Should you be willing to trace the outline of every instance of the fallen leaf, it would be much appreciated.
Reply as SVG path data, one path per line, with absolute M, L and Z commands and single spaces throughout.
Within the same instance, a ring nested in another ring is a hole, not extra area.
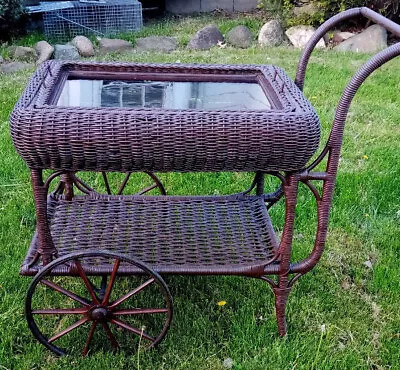
M 365 264 L 363 265 L 370 269 L 374 268 L 373 267 L 373 265 L 371 261 L 369 260 L 366 261 L 362 264 Z
M 351 285 L 348 279 L 346 277 L 346 280 L 345 278 L 341 284 L 342 289 L 347 290 L 349 290 L 351 287 Z
M 227 369 L 231 369 L 233 366 L 233 361 L 232 359 L 228 357 L 229 358 L 224 359 L 223 363 L 223 367 Z

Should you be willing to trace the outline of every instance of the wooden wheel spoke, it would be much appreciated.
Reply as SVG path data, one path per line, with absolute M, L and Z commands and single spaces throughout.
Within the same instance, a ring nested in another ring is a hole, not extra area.
M 89 311 L 88 310 L 87 308 L 56 308 L 52 309 L 42 309 L 34 310 L 33 309 L 32 314 L 43 315 L 45 315 L 50 314 L 48 315 L 55 314 L 61 315 L 68 314 L 85 314 Z
M 80 263 L 76 258 L 74 261 L 74 262 L 80 276 L 84 282 L 85 285 L 92 299 L 94 304 L 100 304 L 100 303 L 97 297 L 94 289 L 92 284 L 89 280 L 84 271 Z
M 144 289 L 148 286 L 155 282 L 155 279 L 153 278 L 149 279 L 149 280 L 142 284 L 138 287 L 115 301 L 108 307 L 111 309 L 112 309 L 116 307 L 134 295 L 138 293 Z
M 144 189 L 137 193 L 137 195 L 142 195 L 158 187 L 158 186 L 155 182 L 154 184 Z
M 124 255 L 105 250 L 89 250 L 62 256 L 42 267 L 29 286 L 25 302 L 25 313 L 29 329 L 38 341 L 57 355 L 76 353 L 85 357 L 95 351 L 95 342 L 99 339 L 104 348 L 119 350 L 125 336 L 148 348 L 157 346 L 166 335 L 173 316 L 172 298 L 166 284 L 160 275 L 140 262 Z M 135 274 L 139 270 L 138 276 L 126 282 L 121 276 L 130 271 L 125 264 L 134 268 Z M 94 264 L 108 266 L 107 271 L 94 268 Z M 53 298 L 53 304 L 45 304 Z M 144 300 L 146 296 L 150 296 L 150 300 Z
M 118 191 L 117 195 L 121 195 L 123 192 L 128 182 L 131 175 L 131 173 L 129 172 L 127 172 L 123 181 Z
M 156 185 L 156 187 L 158 187 L 162 195 L 166 195 L 166 192 L 164 187 L 161 181 L 160 180 L 154 173 L 150 172 L 145 172 L 146 174 L 152 178 Z
M 89 320 L 87 317 L 83 317 L 83 318 L 76 322 L 59 333 L 49 339 L 48 342 L 51 343 L 65 335 L 87 322 Z
M 86 356 L 89 350 L 90 344 L 93 337 L 93 335 L 97 325 L 97 322 L 94 321 L 91 326 L 87 340 L 83 351 L 82 354 L 83 357 Z
M 44 285 L 51 288 L 52 289 L 80 303 L 85 306 L 90 306 L 90 303 L 84 298 L 66 289 L 55 283 L 48 280 L 42 279 L 41 282 Z
M 134 309 L 126 309 L 113 311 L 113 315 L 132 315 L 147 314 L 151 314 L 168 313 L 169 310 L 166 308 L 138 308 Z
M 102 304 L 104 305 L 108 305 L 109 299 L 115 282 L 117 275 L 118 269 L 120 264 L 120 260 L 116 258 L 113 269 L 109 282 L 107 286 Z
M 117 350 L 119 349 L 119 345 L 115 337 L 107 323 L 103 322 L 102 325 L 107 335 L 115 350 Z
M 155 338 L 151 336 L 142 330 L 139 329 L 132 326 L 121 320 L 114 318 L 110 320 L 112 321 L 111 322 L 116 325 L 139 336 L 144 338 L 152 342 L 156 341 L 155 340 Z
M 111 192 L 111 191 L 108 179 L 106 172 L 103 171 L 102 174 L 104 182 L 108 196 L 109 195 L 113 194 Z

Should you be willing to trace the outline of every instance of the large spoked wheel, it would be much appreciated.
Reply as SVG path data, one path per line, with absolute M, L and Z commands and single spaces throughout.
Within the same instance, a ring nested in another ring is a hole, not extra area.
M 35 276 L 28 289 L 26 300 L 26 316 L 29 327 L 35 337 L 46 347 L 58 355 L 81 353 L 84 357 L 89 351 L 125 348 L 129 351 L 157 346 L 165 336 L 171 323 L 173 311 L 172 299 L 166 284 L 159 274 L 142 263 L 121 255 L 106 251 L 89 251 L 71 254 L 58 258 L 47 265 Z

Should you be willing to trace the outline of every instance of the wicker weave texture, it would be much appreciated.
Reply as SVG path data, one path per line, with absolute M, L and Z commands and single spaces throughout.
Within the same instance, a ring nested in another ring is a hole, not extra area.
M 137 171 L 258 171 L 289 171 L 302 169 L 318 148 L 320 133 L 320 124 L 315 111 L 296 86 L 281 69 L 271 66 L 168 65 L 138 64 L 65 63 L 51 61 L 41 66 L 31 80 L 26 90 L 17 104 L 11 118 L 11 132 L 15 146 L 30 168 L 40 168 L 74 170 Z M 219 111 L 148 109 L 59 107 L 50 103 L 55 88 L 63 83 L 62 78 L 68 70 L 84 72 L 110 73 L 114 75 L 141 72 L 156 75 L 181 73 L 214 76 L 251 74 L 260 75 L 269 83 L 271 92 L 277 100 L 279 107 L 266 111 Z
M 70 253 L 95 248 L 117 252 L 145 262 L 160 272 L 169 273 L 176 271 L 183 272 L 214 273 L 242 271 L 245 266 L 263 264 L 271 258 L 278 244 L 262 197 L 253 196 L 193 197 L 181 197 L 159 196 L 155 197 L 133 196 L 116 196 L 93 195 L 86 197 L 76 197 L 71 202 L 52 196 L 49 208 L 50 227 L 54 243 L 60 256 Z M 28 262 L 37 249 L 35 241 L 26 259 Z M 94 262 L 90 269 L 102 268 Z

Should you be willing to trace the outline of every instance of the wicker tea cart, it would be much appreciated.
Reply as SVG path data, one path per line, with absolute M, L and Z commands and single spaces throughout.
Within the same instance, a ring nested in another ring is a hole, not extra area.
M 313 108 L 302 93 L 307 64 L 314 47 L 330 28 L 349 18 L 363 15 L 400 37 L 400 26 L 364 7 L 346 11 L 330 19 L 318 29 L 301 56 L 295 82 L 291 81 L 282 69 L 269 65 L 215 65 L 121 64 L 51 61 L 40 66 L 11 115 L 11 133 L 16 148 L 31 170 L 37 221 L 37 230 L 21 268 L 21 275 L 34 277 L 27 293 L 25 315 L 35 338 L 59 356 L 80 345 L 84 356 L 95 343 L 92 338 L 96 329 L 116 349 L 126 342 L 121 336 L 126 333 L 138 339 L 139 345 L 155 346 L 163 339 L 171 322 L 173 308 L 170 293 L 161 275 L 175 274 L 206 275 L 240 275 L 262 279 L 272 287 L 276 300 L 276 312 L 279 334 L 286 334 L 285 307 L 292 284 L 317 264 L 323 251 L 345 120 L 351 102 L 358 88 L 373 71 L 400 53 L 400 44 L 394 45 L 376 55 L 359 70 L 345 89 L 338 105 L 331 133 L 326 146 L 311 164 L 307 164 L 318 149 L 320 134 L 319 120 Z M 154 172 L 245 171 L 256 173 L 249 190 L 229 196 L 169 196 Z M 301 261 L 293 261 L 291 252 L 298 187 L 300 181 L 308 187 L 316 199 L 318 222 L 314 247 L 309 256 Z M 280 241 L 276 236 L 267 210 L 282 198 L 285 203 L 285 223 Z M 125 196 L 129 180 L 136 172 L 146 173 L 154 184 L 137 194 Z M 264 194 L 265 175 L 277 177 L 281 185 L 272 193 Z M 114 193 L 115 172 L 126 174 Z M 162 195 L 146 194 L 157 188 Z M 99 190 L 99 178 L 104 180 L 103 191 Z M 325 166 L 321 172 L 314 169 L 320 164 Z

